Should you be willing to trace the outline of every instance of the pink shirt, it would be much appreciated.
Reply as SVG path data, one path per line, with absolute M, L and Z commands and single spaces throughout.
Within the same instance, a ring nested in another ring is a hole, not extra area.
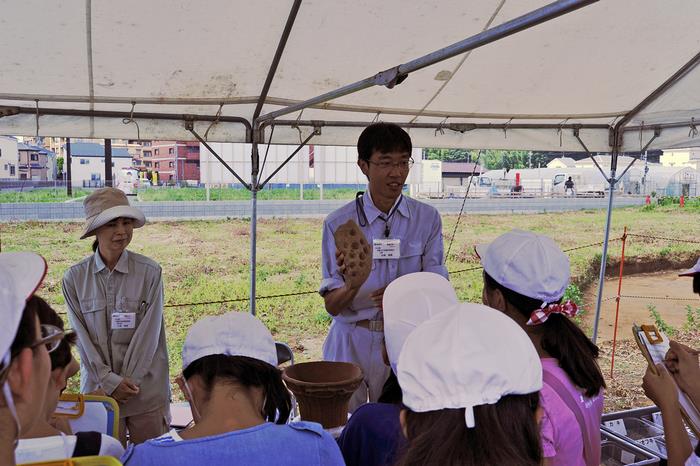
M 540 393 L 541 406 L 544 412 L 541 424 L 541 439 L 544 457 L 550 460 L 552 466 L 586 466 L 584 455 L 583 436 L 575 415 L 553 389 L 545 383 Z M 593 452 L 597 457 L 598 465 L 600 458 L 600 426 L 604 400 L 603 391 L 591 398 L 585 397 L 580 389 L 573 384 L 554 358 L 541 358 L 543 368 L 555 376 L 569 391 L 575 400 L 580 402 L 585 423 L 593 443 Z

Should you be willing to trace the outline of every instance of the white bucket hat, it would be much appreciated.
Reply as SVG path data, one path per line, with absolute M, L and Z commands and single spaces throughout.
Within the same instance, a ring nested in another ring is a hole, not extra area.
M 27 300 L 32 296 L 42 283 L 47 271 L 47 264 L 43 257 L 35 253 L 29 252 L 7 252 L 0 254 L 0 318 L 2 322 L 0 329 L 0 362 L 7 364 L 9 357 L 9 352 L 16 335 Z
M 698 274 L 700 274 L 700 259 L 698 259 L 698 260 L 694 266 L 690 269 L 678 275 L 681 276 L 694 276 Z
M 399 277 L 386 287 L 383 298 L 384 336 L 387 353 L 392 370 L 396 373 L 400 351 L 408 335 L 420 324 L 438 313 L 446 310 L 458 302 L 457 296 L 450 282 L 439 274 L 428 272 L 418 272 Z
M 245 312 L 237 312 L 233 311 L 219 316 L 211 316 L 202 318 L 193 325 L 188 332 L 182 350 L 182 357 L 183 371 L 193 362 L 205 356 L 220 354 L 231 356 L 244 356 L 260 360 L 277 367 L 277 354 L 274 340 L 270 332 L 260 320 Z
M 108 187 L 99 189 L 87 196 L 83 202 L 86 216 L 86 224 L 81 239 L 94 235 L 94 231 L 100 227 L 119 217 L 124 217 L 134 219 L 134 228 L 140 228 L 145 224 L 146 220 L 144 214 L 140 209 L 130 206 L 129 202 L 124 192 L 115 188 Z
M 465 408 L 465 420 L 467 427 L 475 427 L 473 407 L 498 402 L 504 395 L 533 393 L 542 389 L 542 366 L 538 355 L 530 339 L 518 324 L 501 312 L 480 304 L 462 303 L 436 315 L 416 328 L 407 338 L 399 358 L 397 377 L 403 392 L 403 403 L 414 412 Z
M 490 244 L 477 246 L 476 251 L 480 258 L 484 271 L 499 284 L 524 296 L 547 303 L 557 302 L 562 298 L 569 283 L 570 273 L 569 259 L 552 239 L 546 236 L 530 232 L 515 229 L 498 237 Z

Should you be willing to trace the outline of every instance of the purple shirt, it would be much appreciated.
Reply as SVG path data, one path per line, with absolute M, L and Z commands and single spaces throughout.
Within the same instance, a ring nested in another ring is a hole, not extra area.
M 544 382 L 540 395 L 541 406 L 544 412 L 540 428 L 543 456 L 549 459 L 552 466 L 585 466 L 583 436 L 575 415 L 555 391 Z M 560 368 L 556 359 L 552 358 L 541 358 L 543 368 L 552 374 L 567 388 L 574 399 L 580 402 L 586 426 L 593 443 L 593 453 L 600 461 L 600 427 L 604 400 L 603 391 L 591 398 L 585 397 L 581 389 L 577 388 L 570 380 L 564 370 Z

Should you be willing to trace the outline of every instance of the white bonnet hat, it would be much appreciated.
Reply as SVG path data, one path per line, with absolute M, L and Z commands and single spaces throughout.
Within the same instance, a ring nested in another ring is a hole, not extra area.
M 383 300 L 384 334 L 386 348 L 392 370 L 396 373 L 399 355 L 407 336 L 420 324 L 440 312 L 444 311 L 458 302 L 457 296 L 450 282 L 439 274 L 428 272 L 418 272 L 402 276 L 390 283 L 385 290 Z
M 473 407 L 498 402 L 503 396 L 513 394 L 527 394 L 539 391 L 542 387 L 542 367 L 538 354 L 529 338 L 520 326 L 501 312 L 480 304 L 462 303 L 436 315 L 416 328 L 407 338 L 399 358 L 397 377 L 403 392 L 403 403 L 414 412 L 423 412 L 436 410 L 465 408 L 465 423 L 470 428 L 475 426 Z
M 476 249 L 485 272 L 498 283 L 504 287 L 527 297 L 547 303 L 557 302 L 562 298 L 569 283 L 570 273 L 569 259 L 552 239 L 546 236 L 526 231 L 514 229 L 498 237 L 490 244 L 477 246 Z
M 270 332 L 260 320 L 245 312 L 230 312 L 222 315 L 205 317 L 196 322 L 188 332 L 182 350 L 182 360 L 183 370 L 187 368 L 192 362 L 206 356 L 220 354 L 231 356 L 244 356 L 260 360 L 277 367 L 277 354 L 274 340 Z

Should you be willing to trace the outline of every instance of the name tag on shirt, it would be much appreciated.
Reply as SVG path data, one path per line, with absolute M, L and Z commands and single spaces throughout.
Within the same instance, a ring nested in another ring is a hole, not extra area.
M 113 330 L 118 329 L 134 329 L 136 325 L 136 313 L 130 312 L 116 312 L 112 314 L 112 323 L 111 327 Z
M 373 259 L 400 259 L 400 239 L 373 239 Z

